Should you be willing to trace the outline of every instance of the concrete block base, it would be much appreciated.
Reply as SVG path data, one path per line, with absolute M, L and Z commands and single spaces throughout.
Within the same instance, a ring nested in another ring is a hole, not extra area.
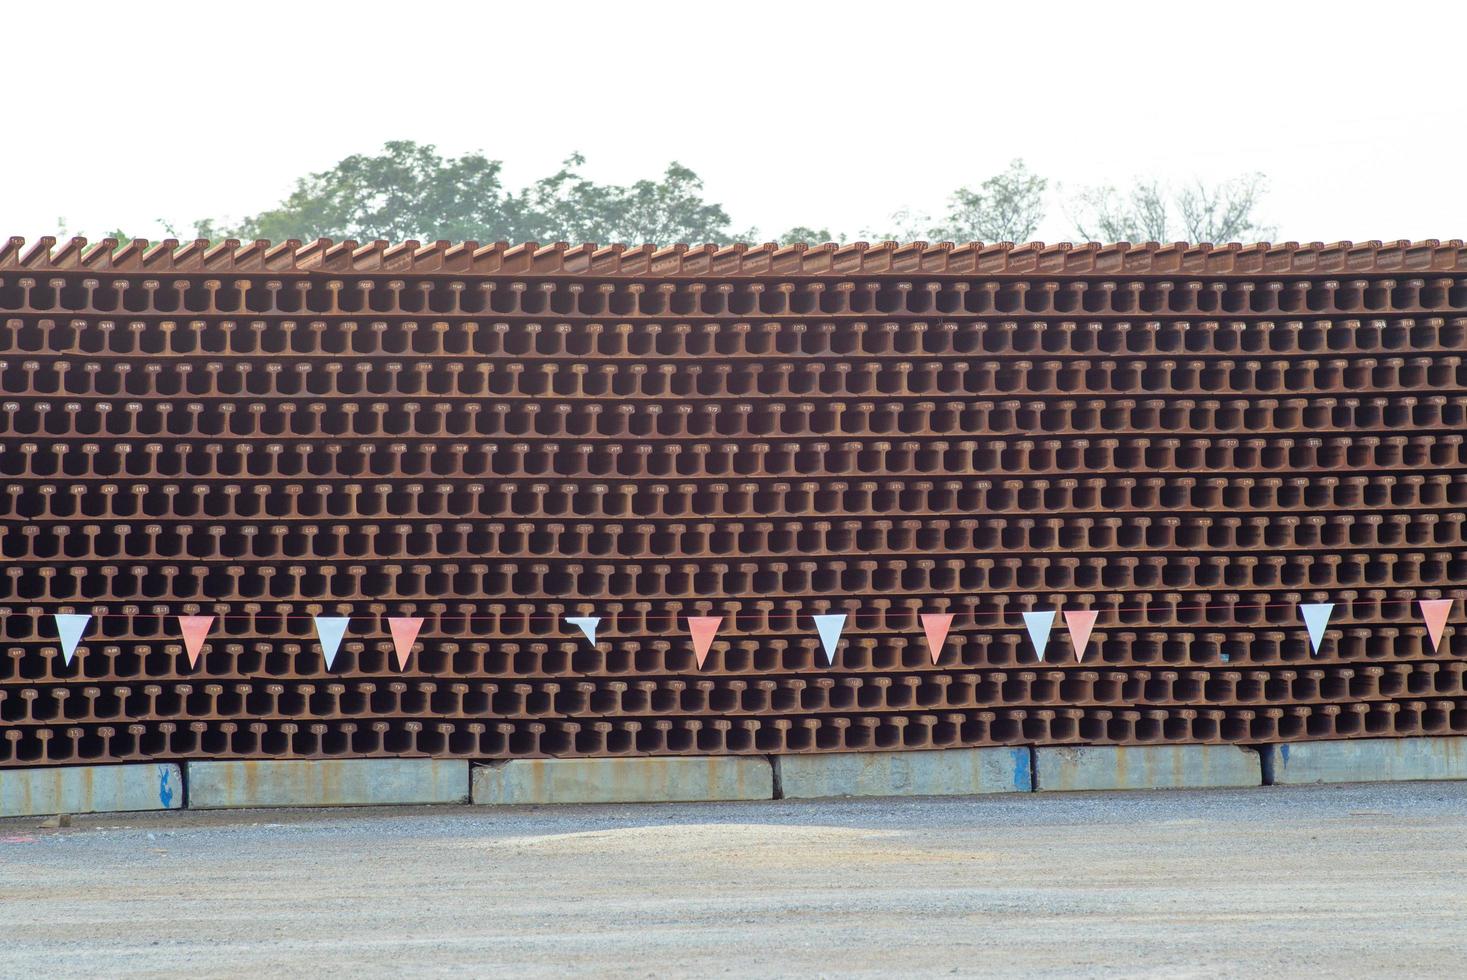
M 927 796 L 968 795 L 1029 791 L 1031 787 L 1030 750 L 1027 746 L 919 751 L 847 753 L 775 756 L 774 765 L 783 798 L 795 799 L 846 796 Z
M 1467 738 L 1447 736 L 1388 739 L 1359 739 L 1298 742 L 1267 747 L 1265 764 L 1270 783 L 1282 785 L 1314 783 L 1467 779 Z
M 469 764 L 464 760 L 402 759 L 359 759 L 355 760 L 209 761 L 187 763 L 190 808 L 204 809 L 462 803 L 468 798 Z
M 759 757 L 664 757 L 518 760 L 469 766 L 464 760 L 407 759 L 208 761 L 0 770 L 0 817 L 182 809 L 198 809 L 446 804 L 542 804 L 764 800 L 791 798 L 969 795 L 1039 791 L 1248 787 L 1271 784 L 1467 779 L 1467 736 L 1298 742 L 1260 747 L 1258 751 L 1226 745 L 1003 747 L 925 751 L 840 753 Z
M 175 764 L 126 764 L 32 769 L 0 770 L 0 817 L 181 809 L 185 803 L 181 768 Z
M 1256 752 L 1229 745 L 1164 745 L 1160 746 L 1130 746 L 1042 747 L 1035 749 L 1035 791 L 1049 791 L 1204 788 L 1259 786 L 1263 783 L 1260 755 Z
M 516 760 L 474 767 L 472 779 L 472 802 L 476 804 L 541 804 L 769 800 L 773 798 L 773 772 L 765 758 L 729 756 L 725 757 L 676 757 Z

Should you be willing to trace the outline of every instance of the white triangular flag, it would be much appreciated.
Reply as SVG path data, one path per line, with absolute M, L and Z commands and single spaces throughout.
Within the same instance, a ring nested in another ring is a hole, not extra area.
M 1306 623 L 1313 652 L 1317 655 L 1323 642 L 1325 633 L 1334 607 L 1334 603 L 1320 603 L 1316 604 L 1300 604 L 1300 611 Z
M 340 644 L 348 625 L 349 617 L 326 617 L 318 616 L 313 618 L 321 645 L 326 665 L 328 670 L 332 669 Z
M 65 665 L 70 666 L 77 646 L 91 618 L 90 614 L 53 614 L 54 620 L 61 643 Z
M 564 621 L 577 627 L 582 633 L 591 645 L 596 646 L 596 632 L 602 617 L 593 616 L 583 616 L 579 617 L 566 617 Z
M 836 649 L 840 641 L 843 628 L 847 618 L 847 613 L 815 615 L 814 617 L 828 665 L 833 664 Z
M 1048 640 L 1055 621 L 1055 610 L 1022 613 L 1028 633 L 1039 660 L 1043 660 Z

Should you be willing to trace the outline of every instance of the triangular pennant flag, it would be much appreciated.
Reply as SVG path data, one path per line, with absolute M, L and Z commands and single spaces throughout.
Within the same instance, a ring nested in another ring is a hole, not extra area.
M 566 617 L 564 621 L 577 627 L 593 647 L 597 644 L 596 633 L 602 617 L 592 616 L 582 616 L 580 617 Z
M 1419 605 L 1426 623 L 1429 636 L 1432 643 L 1433 651 L 1439 651 L 1444 633 L 1444 628 L 1453 606 L 1455 600 L 1447 599 L 1437 600 L 1419 600 Z
M 326 617 L 318 616 L 313 618 L 322 648 L 327 669 L 331 670 L 341 641 L 347 628 L 349 617 Z
M 1082 660 L 1096 620 L 1099 612 L 1091 610 L 1065 610 L 1063 616 L 1076 653 L 1077 662 Z
M 394 649 L 399 671 L 405 669 L 415 641 L 424 621 L 423 617 L 389 617 L 388 622 L 393 641 Z
M 929 648 L 930 654 L 934 665 L 938 662 L 942 648 L 949 633 L 954 614 L 929 614 L 923 613 L 920 617 Z
M 686 621 L 692 637 L 697 667 L 702 668 L 721 624 L 723 616 L 689 616 Z
M 1334 607 L 1334 603 L 1320 603 L 1316 604 L 1300 604 L 1299 608 L 1306 624 L 1313 652 L 1317 655 L 1323 642 L 1326 629 Z
M 841 634 L 847 618 L 847 613 L 825 614 L 813 616 L 819 633 L 823 649 L 826 656 L 828 665 L 833 664 L 836 650 L 841 638 Z
M 1025 612 L 1023 615 L 1028 633 L 1039 660 L 1044 660 L 1044 653 L 1055 619 L 1055 611 L 1045 611 Z
M 61 642 L 65 665 L 71 664 L 76 648 L 91 618 L 90 614 L 52 614 Z
M 177 617 L 183 637 L 186 654 L 191 668 L 196 667 L 205 640 L 215 620 L 215 616 L 181 616 Z

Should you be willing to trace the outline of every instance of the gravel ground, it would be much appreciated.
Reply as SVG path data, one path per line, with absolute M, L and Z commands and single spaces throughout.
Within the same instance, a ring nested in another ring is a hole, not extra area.
M 1221 976 L 1462 974 L 1467 923 L 1467 784 L 1407 784 L 1159 793 L 1022 795 L 974 798 L 633 806 L 251 811 L 77 818 L 71 829 L 40 830 L 37 820 L 0 820 L 0 976 L 388 976 L 593 973 L 630 976 L 960 974 Z

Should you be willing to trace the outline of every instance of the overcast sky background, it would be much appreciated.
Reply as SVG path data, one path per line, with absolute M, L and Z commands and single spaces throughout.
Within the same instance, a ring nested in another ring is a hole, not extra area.
M 1005 4 L 817 2 L 384 3 L 375 2 L 74 3 L 10 4 L 0 16 L 0 60 L 7 81 L 0 174 L 0 234 L 54 234 L 60 217 L 71 231 L 95 237 L 117 226 L 143 237 L 162 237 L 160 218 L 179 224 L 258 212 L 286 196 L 295 177 L 396 138 L 432 143 L 448 154 L 477 149 L 506 162 L 506 181 L 515 188 L 551 171 L 573 150 L 585 152 L 589 177 L 617 183 L 655 175 L 673 158 L 693 168 L 740 228 L 756 226 L 768 235 L 802 224 L 857 234 L 903 206 L 934 212 L 958 185 L 978 183 L 1017 156 L 1066 188 L 1153 175 L 1175 183 L 1262 170 L 1271 181 L 1260 214 L 1283 241 L 1449 238 L 1467 236 L 1467 130 L 1462 47 L 1467 14 L 1457 3 L 1115 2 Z M 1056 197 L 1038 237 L 1055 242 L 1074 234 Z

